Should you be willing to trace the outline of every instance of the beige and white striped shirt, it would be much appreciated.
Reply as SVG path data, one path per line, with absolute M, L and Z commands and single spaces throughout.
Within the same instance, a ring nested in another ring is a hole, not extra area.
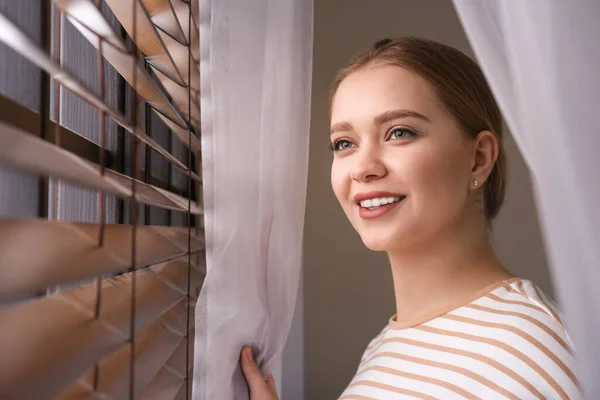
M 499 399 L 582 399 L 573 371 L 575 362 L 570 344 L 553 303 L 530 281 L 514 278 L 478 293 L 474 301 L 415 326 L 401 326 L 392 318 L 387 326 L 367 347 L 354 378 L 339 400 L 406 399 L 470 399 L 494 400 Z

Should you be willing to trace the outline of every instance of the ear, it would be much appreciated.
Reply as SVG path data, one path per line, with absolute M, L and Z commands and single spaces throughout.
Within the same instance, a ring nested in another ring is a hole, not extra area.
M 473 190 L 483 186 L 483 185 L 489 176 L 494 166 L 499 154 L 500 148 L 498 139 L 494 133 L 486 130 L 479 133 L 475 139 L 474 148 L 474 152 L 472 164 L 471 179 L 469 186 Z M 474 184 L 476 180 L 478 184 Z

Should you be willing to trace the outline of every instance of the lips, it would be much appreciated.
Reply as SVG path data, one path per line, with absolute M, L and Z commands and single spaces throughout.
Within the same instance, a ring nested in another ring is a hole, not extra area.
M 399 205 L 406 197 L 406 195 L 396 193 L 376 191 L 372 191 L 370 192 L 359 193 L 352 198 L 359 208 L 359 216 L 364 219 L 371 219 L 381 217 Z

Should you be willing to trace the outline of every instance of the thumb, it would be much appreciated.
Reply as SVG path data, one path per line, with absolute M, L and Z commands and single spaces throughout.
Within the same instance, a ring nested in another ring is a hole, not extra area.
M 241 359 L 241 366 L 250 390 L 251 394 L 256 395 L 268 394 L 269 392 L 268 386 L 262 374 L 255 361 L 253 359 L 251 347 L 246 347 L 242 350 Z
M 272 374 L 270 374 L 266 381 L 268 387 L 273 394 L 277 393 L 277 388 L 276 390 L 275 382 L 274 378 Z

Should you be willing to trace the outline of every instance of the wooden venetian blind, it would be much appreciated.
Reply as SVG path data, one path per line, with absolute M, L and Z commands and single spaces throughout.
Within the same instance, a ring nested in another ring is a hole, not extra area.
M 48 180 L 67 182 L 94 190 L 99 197 L 96 223 L 63 221 L 58 211 L 34 218 L 0 217 L 0 399 L 148 399 L 165 400 L 190 398 L 194 327 L 193 309 L 204 277 L 200 159 L 199 54 L 198 9 L 196 1 L 166 0 L 41 0 L 50 16 L 45 47 L 35 42 L 10 18 L 0 12 L 0 41 L 45 72 L 54 102 L 36 135 L 27 129 L 29 111 L 21 110 L 0 121 L 0 164 L 40 176 L 40 187 L 44 189 L 48 207 L 60 205 L 60 185 L 50 185 Z M 96 49 L 98 90 L 90 88 L 62 64 L 61 33 L 66 20 Z M 99 144 L 94 148 L 60 123 L 61 92 L 74 93 L 98 111 Z M 185 178 L 185 188 L 179 191 L 157 185 L 141 175 L 140 145 L 167 162 Z M 129 174 L 109 168 L 107 160 L 114 155 L 106 147 L 106 126 L 109 119 L 120 126 L 130 146 L 126 158 Z M 108 62 L 130 86 L 128 111 L 111 106 L 105 98 L 104 62 Z M 138 224 L 140 207 L 157 207 L 186 215 L 184 226 Z M 156 116 L 178 140 L 188 159 L 183 161 L 170 146 L 164 146 L 151 136 L 148 126 Z M 106 223 L 105 197 L 116 196 L 128 210 L 128 224 Z M 108 6 L 122 28 L 116 30 L 100 8 Z M 98 152 L 90 158 L 75 150 L 80 142 Z M 140 105 L 146 105 L 145 123 L 141 124 Z

